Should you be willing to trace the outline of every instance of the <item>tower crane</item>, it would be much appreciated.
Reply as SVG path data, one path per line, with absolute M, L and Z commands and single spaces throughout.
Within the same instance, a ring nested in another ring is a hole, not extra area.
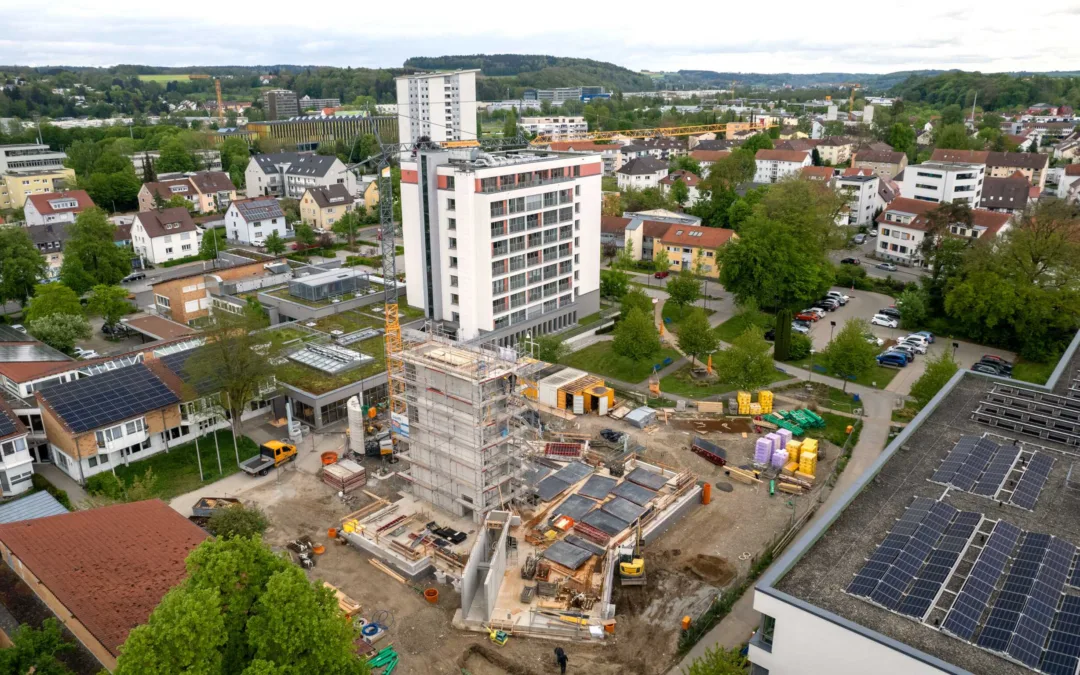
M 705 133 L 725 132 L 727 128 L 727 123 L 669 127 L 577 133 L 554 136 L 550 135 L 539 135 L 522 143 L 534 146 L 548 145 L 553 142 L 582 141 L 608 141 L 625 138 L 630 139 L 644 139 L 704 134 Z M 464 140 L 440 143 L 440 146 L 446 148 L 458 148 L 477 147 L 489 141 Z M 763 131 L 779 125 L 763 123 L 754 126 Z
M 225 122 L 225 117 L 223 107 L 223 101 L 220 78 L 215 76 L 213 78 L 215 86 L 217 109 L 219 126 L 223 126 Z M 190 74 L 188 79 L 211 79 L 211 76 L 207 74 Z

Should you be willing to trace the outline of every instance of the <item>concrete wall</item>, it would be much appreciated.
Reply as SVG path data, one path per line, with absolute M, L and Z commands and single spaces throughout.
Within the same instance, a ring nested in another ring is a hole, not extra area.
M 474 545 L 464 572 L 461 596 L 462 600 L 462 617 L 467 620 L 486 621 L 490 619 L 495 608 L 504 575 L 506 571 L 506 544 L 513 518 L 512 513 L 505 511 L 492 511 L 487 518 L 487 523 L 478 529 Z M 478 596 L 482 604 L 484 616 L 469 616 L 469 611 L 476 603 Z M 501 528 L 488 527 L 489 523 L 501 523 Z
M 349 310 L 376 304 L 382 304 L 384 300 L 384 293 L 382 289 L 373 293 L 338 303 L 318 307 L 310 306 L 277 297 L 264 293 L 258 295 L 259 302 L 270 310 L 274 310 L 270 313 L 272 323 L 278 323 L 295 320 L 304 321 L 314 320 Z M 405 285 L 400 285 L 396 288 L 399 301 L 405 293 Z

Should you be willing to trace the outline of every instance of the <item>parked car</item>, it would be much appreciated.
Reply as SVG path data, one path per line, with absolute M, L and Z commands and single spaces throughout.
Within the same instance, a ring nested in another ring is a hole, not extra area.
M 897 343 L 898 346 L 908 346 L 917 354 L 927 354 L 927 346 L 921 343 L 909 340 L 902 340 Z
M 878 314 L 882 314 L 898 320 L 898 322 L 901 317 L 901 311 L 893 307 L 889 307 L 885 308 L 878 309 Z
M 837 301 L 841 306 L 846 305 L 849 300 L 849 296 L 842 293 L 838 291 L 829 291 L 826 296 L 827 298 L 831 298 Z
M 73 352 L 78 359 L 84 360 L 89 359 L 98 358 L 98 353 L 94 350 L 90 350 L 79 347 L 74 347 Z
M 990 363 L 986 362 L 978 362 L 972 365 L 971 370 L 974 372 L 1011 378 L 1011 373 L 1007 373 Z
M 663 271 L 658 271 L 654 273 L 654 278 L 658 279 L 662 279 L 668 277 L 669 275 L 669 271 L 665 270 L 661 270 Z
M 27 331 L 25 327 L 21 324 L 15 324 L 11 326 L 11 328 L 22 333 L 27 333 Z
M 896 319 L 883 314 L 875 314 L 870 322 L 871 324 L 890 328 L 898 328 L 898 322 Z
M 878 235 L 878 229 L 874 228 L 870 230 L 869 235 L 871 237 L 877 237 Z
M 823 308 L 814 306 L 802 311 L 807 312 L 811 312 L 817 314 L 820 318 L 824 318 L 826 314 L 825 310 Z
M 839 307 L 839 303 L 833 299 L 829 298 L 825 298 L 814 305 L 813 309 L 822 309 L 828 312 L 835 311 Z
M 930 341 L 925 338 L 926 337 L 916 333 L 914 334 L 910 334 L 901 338 L 900 337 L 900 341 L 908 341 L 915 342 L 923 346 L 928 346 Z
M 985 363 L 994 366 L 1004 374 L 1011 376 L 1013 365 L 1012 363 L 998 356 L 990 354 L 984 354 L 978 363 Z
M 850 257 L 841 259 L 840 263 L 850 265 L 862 265 L 860 258 L 854 258 Z
M 853 238 L 853 243 L 860 245 L 865 243 L 867 236 L 862 233 L 858 233 Z
M 805 323 L 792 322 L 792 330 L 796 332 L 804 335 L 809 333 L 809 328 Z
M 929 331 L 919 331 L 913 335 L 919 335 L 924 337 L 931 344 L 935 342 L 935 336 Z
M 913 346 L 902 343 L 895 343 L 890 349 L 890 351 L 895 351 L 903 353 L 909 356 L 909 360 L 913 361 L 916 355 L 916 351 Z
M 896 265 L 891 263 L 880 263 L 875 266 L 879 269 L 887 271 L 894 272 L 898 269 Z
M 810 310 L 804 310 L 802 313 L 796 314 L 794 318 L 801 321 L 811 322 L 815 322 L 820 320 L 821 316 L 817 312 Z
M 884 345 L 884 340 L 872 334 L 866 334 L 865 338 L 868 343 L 879 347 Z
M 136 271 L 129 274 L 122 279 L 121 278 L 121 283 L 129 283 L 145 279 L 146 277 L 146 273 L 140 271 Z
M 900 368 L 906 367 L 908 361 L 905 354 L 897 352 L 889 351 L 877 356 L 876 360 L 879 365 L 886 366 L 890 366 Z

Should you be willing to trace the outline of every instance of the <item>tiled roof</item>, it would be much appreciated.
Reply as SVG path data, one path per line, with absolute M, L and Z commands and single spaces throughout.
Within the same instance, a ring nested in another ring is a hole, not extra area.
M 994 167 L 1017 167 L 1034 170 L 1041 170 L 1047 167 L 1049 160 L 1049 156 L 1045 154 L 1025 152 L 988 152 L 987 165 Z
M 78 213 L 86 209 L 94 207 L 94 203 L 83 189 L 50 193 L 28 195 L 27 198 L 41 215 L 60 213 Z M 67 200 L 74 200 L 78 203 L 74 207 L 56 208 L 52 204 Z
M 68 238 L 68 223 L 60 222 L 42 225 L 32 226 L 26 228 L 27 233 L 35 245 L 41 246 L 53 243 L 59 243 L 62 247 Z
M 616 144 L 602 144 L 591 141 L 557 141 L 549 144 L 551 151 L 574 151 L 581 152 L 585 151 L 604 152 L 618 151 L 621 147 Z
M 292 175 L 323 177 L 327 174 L 337 160 L 335 156 L 326 156 L 309 153 L 277 153 L 273 154 L 256 155 L 252 158 L 265 173 L 279 173 L 278 165 L 289 164 L 285 172 Z
M 989 152 L 987 151 L 945 149 L 935 149 L 932 154 L 930 161 L 952 162 L 963 163 L 986 164 Z
M 666 244 L 671 244 L 689 247 L 700 247 L 710 249 L 714 249 L 726 244 L 735 234 L 734 230 L 699 226 L 689 226 L 678 224 L 671 224 L 666 231 L 659 239 Z
M 307 192 L 311 195 L 316 204 L 320 209 L 338 206 L 346 206 L 353 203 L 354 199 L 345 186 L 340 184 L 335 183 L 328 186 L 314 187 L 308 188 Z
M 195 185 L 186 177 L 184 178 L 153 182 L 148 182 L 143 185 L 152 195 L 156 194 L 166 201 L 176 196 L 187 197 L 196 195 Z M 172 189 L 177 187 L 177 192 Z
M 192 174 L 189 178 L 192 184 L 202 193 L 206 194 L 220 192 L 232 192 L 236 189 L 228 175 L 223 172 L 205 171 Z
M 1064 169 L 1064 175 L 1069 176 L 1080 176 L 1080 164 L 1068 164 Z
M 12 523 L 68 513 L 67 509 L 61 505 L 49 492 L 41 491 L 26 496 L 0 506 L 0 524 Z
M 680 180 L 685 183 L 688 187 L 695 187 L 700 183 L 701 179 L 696 175 L 691 172 L 684 170 L 678 170 L 671 173 L 660 181 L 661 184 L 669 185 L 673 185 L 676 180 Z
M 834 175 L 834 170 L 832 167 L 822 166 L 806 166 L 801 169 L 801 175 L 807 178 L 818 180 L 830 180 Z
M 608 234 L 619 234 L 623 233 L 628 225 L 632 222 L 630 218 L 624 218 L 616 216 L 601 216 L 601 233 Z
M 843 170 L 843 177 L 866 176 L 870 176 L 874 174 L 870 169 L 866 168 L 859 168 L 847 168 Z
M 621 167 L 617 172 L 626 175 L 645 175 L 657 173 L 668 169 L 668 163 L 650 156 L 635 158 Z
M 803 162 L 807 159 L 808 153 L 804 151 L 760 149 L 755 155 L 755 160 L 772 161 L 778 161 L 799 163 Z
M 926 231 L 928 227 L 927 214 L 941 206 L 940 203 L 901 197 L 897 197 L 877 217 L 876 222 L 885 226 L 897 226 L 915 230 Z M 995 234 L 1012 216 L 1008 213 L 993 212 L 983 209 L 972 209 L 972 225 L 988 229 L 988 233 Z M 886 220 L 886 215 L 891 212 L 897 212 L 916 215 L 910 223 L 898 223 Z
M 147 211 L 136 214 L 135 218 L 143 227 L 151 238 L 155 238 L 163 236 L 196 231 L 196 226 L 187 209 L 183 207 L 174 207 L 164 209 Z
M 230 208 L 235 207 L 240 216 L 248 223 L 275 218 L 284 218 L 284 214 L 276 198 L 267 196 L 233 201 Z
M 712 151 L 729 150 L 737 145 L 733 142 L 725 139 L 715 139 L 711 140 L 702 140 L 693 148 L 698 151 Z
M 696 149 L 689 153 L 690 157 L 700 162 L 714 162 L 719 161 L 731 155 L 731 152 L 726 150 L 704 150 Z
M 124 323 L 141 333 L 155 339 L 173 339 L 196 334 L 197 331 L 185 325 L 157 315 L 143 314 L 124 319 Z
M 131 238 L 131 224 L 125 224 L 121 225 L 117 225 L 114 231 L 114 235 L 113 236 L 114 242 L 120 242 L 129 241 Z
M 817 139 L 788 139 L 786 140 L 779 140 L 774 142 L 773 149 L 778 150 L 801 151 L 810 152 L 822 142 Z
M 75 370 L 79 367 L 77 362 L 69 360 L 65 361 L 0 362 L 0 374 L 17 383 L 22 383 L 46 376 L 60 369 Z
M 979 206 L 983 208 L 997 208 L 1022 209 L 1027 205 L 1030 184 L 1027 178 L 1020 174 L 1004 178 L 987 177 L 984 182 L 981 200 Z
M 145 622 L 165 594 L 187 576 L 184 559 L 208 534 L 162 502 L 154 500 L 116 505 L 0 525 L 0 539 L 53 596 L 115 656 L 132 629 Z
M 892 164 L 898 164 L 903 160 L 905 153 L 901 152 L 865 150 L 860 150 L 854 154 L 853 162 L 883 163 Z

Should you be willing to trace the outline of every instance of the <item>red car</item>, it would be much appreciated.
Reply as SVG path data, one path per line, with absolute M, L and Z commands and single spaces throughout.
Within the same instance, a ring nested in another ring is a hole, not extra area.
M 817 322 L 820 317 L 816 313 L 806 312 L 795 314 L 794 319 L 801 321 Z
M 654 277 L 654 278 L 661 279 L 665 278 L 669 276 L 669 272 L 665 270 L 666 271 L 659 271 L 655 272 Z

